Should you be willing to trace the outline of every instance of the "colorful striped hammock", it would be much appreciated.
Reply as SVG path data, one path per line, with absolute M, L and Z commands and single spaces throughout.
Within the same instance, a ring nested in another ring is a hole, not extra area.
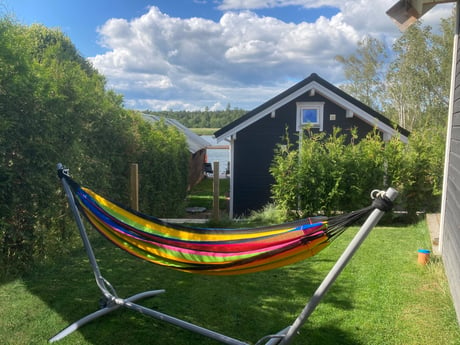
M 373 206 L 348 214 L 335 217 L 312 217 L 279 225 L 253 228 L 235 229 L 201 228 L 168 223 L 161 220 L 129 209 L 109 200 L 78 184 L 68 176 L 64 175 L 73 192 L 79 210 L 85 217 L 100 233 L 117 246 L 138 257 L 156 264 L 187 272 L 215 275 L 229 275 L 250 273 L 277 268 L 303 260 L 316 254 L 327 246 L 350 225 L 374 208 Z

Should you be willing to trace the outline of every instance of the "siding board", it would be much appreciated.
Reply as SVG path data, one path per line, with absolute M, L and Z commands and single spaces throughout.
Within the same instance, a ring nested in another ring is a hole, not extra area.
M 455 112 L 453 115 L 453 126 L 460 126 L 460 112 Z
M 456 154 L 460 153 L 460 140 L 453 138 L 451 141 L 450 154 Z M 455 165 L 452 166 L 455 168 Z M 450 164 L 452 164 L 451 162 Z
M 444 191 L 445 195 L 444 221 L 442 235 L 442 255 L 456 312 L 460 324 L 460 58 L 460 43 L 458 45 L 454 86 L 451 129 L 451 136 L 449 144 L 449 162 L 446 173 L 446 178 L 447 184 Z
M 457 140 L 457 141 L 460 140 L 460 127 L 453 127 L 452 130 L 452 139 Z

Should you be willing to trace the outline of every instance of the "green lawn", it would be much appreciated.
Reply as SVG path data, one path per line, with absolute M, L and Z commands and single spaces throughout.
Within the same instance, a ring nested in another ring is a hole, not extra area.
M 204 178 L 200 183 L 194 186 L 187 197 L 187 207 L 204 207 L 208 210 L 213 210 L 213 178 Z M 228 201 L 226 195 L 228 195 L 230 186 L 230 178 L 224 179 L 219 179 L 219 206 L 220 210 L 225 211 L 228 207 Z
M 425 221 L 416 225 L 405 227 L 378 227 L 370 235 L 302 329 L 294 344 L 309 344 L 334 345 L 339 344 L 370 345 L 460 344 L 460 333 L 441 261 L 435 258 L 427 267 L 417 264 L 417 249 L 429 245 Z M 242 276 L 220 277 L 194 275 L 172 271 L 136 259 L 116 248 L 97 235 L 90 234 L 104 275 L 116 288 L 120 296 L 126 296 L 149 289 L 167 289 L 165 294 L 143 301 L 145 305 L 248 342 L 253 343 L 264 335 L 278 331 L 291 323 L 332 266 L 358 229 L 352 228 L 316 257 L 282 269 Z M 0 344 L 16 345 L 46 344 L 48 338 L 72 322 L 97 309 L 100 295 L 82 248 L 77 246 L 69 255 L 54 263 L 43 264 L 21 279 L 2 281 L 0 287 Z M 87 325 L 58 343 L 64 344 L 124 345 L 128 344 L 209 345 L 217 342 L 127 310 L 120 310 Z

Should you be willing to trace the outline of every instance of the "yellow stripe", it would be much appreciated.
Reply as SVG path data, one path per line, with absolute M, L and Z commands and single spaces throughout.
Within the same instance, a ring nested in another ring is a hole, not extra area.
M 114 242 L 121 244 L 124 242 L 128 243 L 133 246 L 146 253 L 163 258 L 184 263 L 197 264 L 221 264 L 230 263 L 236 260 L 247 258 L 261 254 L 262 253 L 256 253 L 244 255 L 238 255 L 225 257 L 219 256 L 206 255 L 194 254 L 160 248 L 154 242 L 145 242 L 125 234 L 113 231 L 110 227 L 106 227 L 95 215 L 91 213 L 85 208 L 85 212 L 87 216 L 93 224 L 98 224 L 97 228 L 100 231 Z M 172 254 L 177 252 L 177 255 Z
M 127 224 L 139 229 L 145 229 L 154 233 L 158 233 L 165 237 L 176 238 L 187 241 L 200 241 L 204 242 L 209 241 L 220 241 L 235 240 L 252 239 L 260 237 L 282 234 L 295 228 L 294 227 L 263 232 L 235 234 L 203 234 L 190 232 L 169 227 L 144 219 L 114 204 L 101 196 L 86 188 L 81 188 L 94 198 L 107 212 L 119 220 L 119 215 L 126 219 Z

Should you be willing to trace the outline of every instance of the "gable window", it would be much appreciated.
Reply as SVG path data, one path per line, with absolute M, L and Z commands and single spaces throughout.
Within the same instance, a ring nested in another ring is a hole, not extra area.
M 300 131 L 304 127 L 308 126 L 312 128 L 318 128 L 321 132 L 323 129 L 323 114 L 324 102 L 298 102 L 297 105 L 297 122 L 296 120 L 297 131 Z

